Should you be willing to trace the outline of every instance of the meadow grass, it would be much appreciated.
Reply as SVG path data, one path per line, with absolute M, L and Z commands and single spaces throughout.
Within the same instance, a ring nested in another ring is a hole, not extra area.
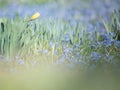
M 39 57 L 38 60 L 42 54 L 46 58 L 47 54 L 50 58 L 49 62 L 54 63 L 55 59 L 53 58 L 60 58 L 60 57 L 64 52 L 64 47 L 69 48 L 69 47 L 73 49 L 73 53 L 72 51 L 71 54 L 72 56 L 74 51 L 75 46 L 77 46 L 77 53 L 78 51 L 81 56 L 83 58 L 81 59 L 86 61 L 87 62 L 91 62 L 93 52 L 95 55 L 95 53 L 100 54 L 100 58 L 99 56 L 98 59 L 103 59 L 102 61 L 108 57 L 113 56 L 115 60 L 119 58 L 119 50 L 120 52 L 119 43 L 119 39 L 117 38 L 119 35 L 119 25 L 119 13 L 115 12 L 114 15 L 112 12 L 111 21 L 109 24 L 104 21 L 103 23 L 105 27 L 107 33 L 103 35 L 104 34 L 99 33 L 97 29 L 92 33 L 88 31 L 85 25 L 81 24 L 78 22 L 71 23 L 71 21 L 67 21 L 60 19 L 56 18 L 51 18 L 47 19 L 43 18 L 39 21 L 34 21 L 26 22 L 21 18 L 17 15 L 14 19 L 2 18 L 0 20 L 1 27 L 0 28 L 0 54 L 6 57 L 13 59 L 17 56 L 18 56 L 24 60 L 25 59 L 29 59 L 33 57 Z
M 104 22 L 107 34 L 103 34 L 99 33 L 97 29 L 92 33 L 87 30 L 86 26 L 78 22 L 72 23 L 71 22 L 56 18 L 48 18 L 50 19 L 41 18 L 40 21 L 36 21 L 26 22 L 21 18 L 17 16 L 13 19 L 5 18 L 0 18 L 0 54 L 5 57 L 9 58 L 12 61 L 6 61 L 0 57 L 0 90 L 13 90 L 20 89 L 25 90 L 27 89 L 32 90 L 37 89 L 48 90 L 52 89 L 53 90 L 60 90 L 58 89 L 67 90 L 78 90 L 82 89 L 87 90 L 107 90 L 105 89 L 114 90 L 119 90 L 119 72 L 120 60 L 119 62 L 120 54 L 119 56 L 120 48 L 120 44 L 119 39 L 114 37 L 119 34 L 115 32 L 120 30 L 112 25 L 119 26 L 120 21 L 114 22 L 113 19 L 118 20 L 118 13 L 114 13 L 111 17 L 111 22 L 109 23 Z M 69 50 L 70 47 L 72 50 L 70 54 L 68 59 L 72 59 L 72 56 L 76 57 L 72 60 L 78 63 L 67 62 L 62 64 L 54 64 L 60 59 L 63 54 L 67 55 L 66 54 L 64 49 Z M 79 53 L 80 58 L 77 60 L 76 53 Z M 84 63 L 80 63 L 80 61 L 84 61 Z M 68 66 L 72 64 L 74 66 Z
M 16 17 L 13 19 L 1 18 L 0 21 L 1 25 L 0 32 L 1 30 L 0 45 L 0 52 L 1 54 L 11 58 L 12 57 L 13 57 L 17 54 L 22 55 L 37 54 L 41 51 L 39 50 L 48 50 L 49 53 L 49 50 L 52 54 L 53 56 L 55 50 L 58 50 L 58 52 L 62 52 L 62 43 L 67 41 L 66 40 L 65 35 L 67 35 L 71 38 L 70 39 L 68 42 L 70 41 L 71 43 L 71 45 L 73 45 L 77 43 L 79 44 L 80 32 L 82 32 L 81 27 L 77 24 L 79 23 L 75 23 L 75 25 L 73 26 L 68 22 L 62 21 L 64 20 L 58 20 L 60 19 L 55 20 L 51 18 L 49 20 L 45 19 L 41 19 L 41 21 L 39 22 L 34 21 L 32 22 L 25 22 L 21 19 Z M 75 34 L 76 33 L 78 34 Z
M 113 11 L 110 17 L 111 19 L 110 18 L 110 23 L 108 23 L 103 20 L 104 25 L 108 34 L 109 33 L 111 32 L 114 33 L 114 37 L 113 38 L 117 40 L 120 40 L 120 9 L 118 10 L 113 10 Z

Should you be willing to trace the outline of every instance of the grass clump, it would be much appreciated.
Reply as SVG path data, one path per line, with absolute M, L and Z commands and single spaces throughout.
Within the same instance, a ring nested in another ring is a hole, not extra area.
M 119 51 L 120 53 L 120 27 L 119 29 L 120 25 L 120 10 L 116 11 L 114 11 L 111 16 L 110 19 L 110 23 L 108 23 L 104 21 L 103 22 L 104 25 L 107 33 L 103 34 L 100 33 L 96 30 L 93 34 L 92 32 L 92 37 L 86 36 L 87 40 L 87 43 L 85 45 L 83 44 L 79 47 L 83 46 L 83 48 L 81 49 L 80 47 L 80 52 L 84 47 L 86 49 L 82 51 L 82 57 L 86 57 L 82 59 L 85 60 L 86 60 L 90 66 L 90 68 L 93 64 L 96 67 L 104 67 L 105 70 L 105 67 L 109 67 L 110 69 L 112 67 L 111 71 L 114 67 L 114 69 L 119 67 L 120 63 L 119 60 L 120 56 Z M 85 40 L 84 41 L 85 43 Z M 86 53 L 88 54 L 85 54 Z
M 23 52 L 23 48 L 25 53 L 26 52 L 28 52 L 25 50 L 29 50 L 27 48 L 31 49 L 30 48 L 32 43 L 37 42 L 36 39 L 38 35 L 37 33 L 34 33 L 34 25 L 31 25 L 31 26 L 27 23 L 24 22 L 20 19 L 16 18 L 14 20 L 3 18 L 0 21 L 1 25 L 0 32 L 1 30 L 0 41 L 1 43 L 0 44 L 1 48 L 0 46 L 0 52 L 1 54 L 11 58 L 11 57 L 15 56 L 16 52 L 17 53 Z M 34 38 L 33 36 L 34 34 Z
M 54 63 L 58 60 L 61 60 L 62 57 L 64 57 L 63 60 L 67 64 L 78 61 L 84 61 L 88 66 L 95 62 L 96 64 L 103 65 L 107 63 L 113 64 L 115 60 L 119 65 L 119 61 L 120 55 L 119 56 L 120 47 L 120 43 L 118 39 L 114 38 L 113 31 L 111 30 L 117 30 L 115 29 L 110 29 L 113 28 L 112 19 L 109 25 L 111 25 L 112 26 L 107 26 L 108 24 L 104 22 L 104 24 L 108 33 L 104 34 L 99 33 L 96 29 L 93 33 L 92 33 L 87 30 L 85 25 L 82 25 L 78 22 L 71 23 L 70 21 L 67 21 L 60 19 L 51 18 L 47 19 L 43 18 L 39 21 L 23 22 L 22 18 L 16 17 L 13 19 L 1 18 L 0 21 L 0 54 L 10 58 L 14 58 L 17 55 L 24 60 L 28 60 L 32 59 L 29 63 L 30 63 L 34 60 L 41 63 Z M 79 56 L 76 55 L 79 54 Z
M 114 34 L 113 39 L 118 40 L 120 41 L 120 9 L 118 10 L 114 10 L 111 15 L 110 18 L 110 23 L 104 22 L 106 21 L 103 22 L 107 32 L 108 33 L 112 32 Z
M 10 58 L 15 56 L 17 54 L 21 55 L 21 56 L 33 54 L 39 54 L 40 51 L 48 50 L 48 53 L 52 53 L 52 57 L 56 51 L 60 53 L 62 52 L 62 50 L 63 46 L 62 46 L 64 42 L 71 44 L 69 45 L 74 45 L 78 43 L 78 44 L 80 43 L 79 40 L 81 36 L 80 33 L 81 33 L 81 29 L 80 25 L 77 24 L 79 23 L 75 23 L 75 24 L 73 27 L 69 22 L 65 22 L 62 20 L 57 19 L 55 20 L 51 18 L 49 20 L 45 19 L 41 19 L 41 20 L 39 23 L 38 21 L 34 22 L 35 21 L 29 22 L 22 22 L 24 21 L 20 18 L 16 17 L 13 19 L 1 18 L 0 21 L 1 24 L 0 29 L 1 34 L 0 41 L 0 53 L 5 56 L 10 57 Z M 68 39 L 64 37 L 67 36 L 68 36 L 69 40 L 66 40 Z M 72 43 L 69 43 L 70 42 Z

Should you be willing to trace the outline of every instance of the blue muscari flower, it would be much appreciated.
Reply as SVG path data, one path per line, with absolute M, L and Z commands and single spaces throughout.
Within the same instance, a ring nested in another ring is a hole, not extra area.
M 107 48 L 108 47 L 109 47 L 113 45 L 114 44 L 114 40 L 107 40 L 103 42 Z
M 112 32 L 110 32 L 109 35 L 112 39 L 114 37 L 114 33 Z
M 97 61 L 100 57 L 101 59 L 101 54 L 96 52 L 92 52 L 91 54 L 92 58 L 92 60 L 93 60 Z
M 103 34 L 104 40 L 110 40 L 110 39 L 108 34 L 104 34 L 104 36 Z
M 120 41 L 116 41 L 115 44 L 117 47 L 120 47 Z
M 104 45 L 102 46 L 108 47 L 112 46 L 115 42 L 115 40 L 108 38 L 107 40 L 107 37 L 104 41 L 100 42 L 97 43 L 100 45 Z
M 70 39 L 69 35 L 66 34 L 64 37 L 65 41 L 68 42 L 70 41 Z
M 104 40 L 109 40 L 109 41 L 113 40 L 114 33 L 111 32 L 107 34 L 102 34 L 103 40 L 106 41 Z

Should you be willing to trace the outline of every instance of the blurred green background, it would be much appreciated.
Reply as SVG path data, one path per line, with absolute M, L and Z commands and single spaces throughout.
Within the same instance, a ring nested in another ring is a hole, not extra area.
M 27 5 L 32 4 L 44 4 L 42 3 L 53 1 L 51 0 L 0 0 L 0 7 L 1 7 L 11 4 L 29 4 Z
M 29 5 L 38 4 L 42 4 L 53 1 L 55 2 L 59 2 L 64 4 L 67 3 L 73 2 L 75 0 L 0 0 L 0 7 L 1 7 L 11 4 L 22 4 Z M 84 2 L 94 1 L 92 0 L 76 0 L 79 1 L 86 1 Z M 110 0 L 108 0 L 108 1 L 109 1 Z

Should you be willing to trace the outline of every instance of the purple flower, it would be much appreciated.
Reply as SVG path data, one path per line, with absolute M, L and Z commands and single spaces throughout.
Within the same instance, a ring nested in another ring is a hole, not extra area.
M 91 55 L 93 60 L 95 60 L 95 61 L 99 59 L 100 57 L 101 59 L 101 54 L 96 52 L 92 52 Z
M 120 47 L 120 41 L 116 41 L 115 44 L 117 47 Z

